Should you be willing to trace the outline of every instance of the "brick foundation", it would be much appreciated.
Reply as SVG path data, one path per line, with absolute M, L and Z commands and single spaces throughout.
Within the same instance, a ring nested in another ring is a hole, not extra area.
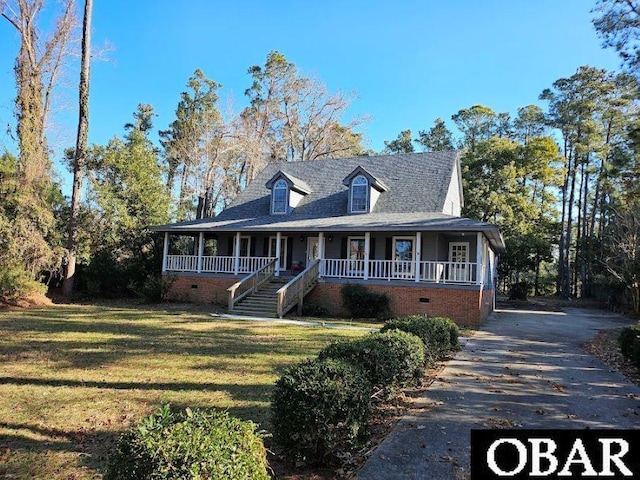
M 227 289 L 239 280 L 234 277 L 216 277 L 200 275 L 179 275 L 172 278 L 175 279 L 167 296 L 167 299 L 177 301 L 184 301 L 198 303 L 212 303 L 217 305 L 226 306 L 228 303 L 228 296 Z
M 391 299 L 391 307 L 393 316 L 401 316 L 417 314 L 448 317 L 460 325 L 478 327 L 492 311 L 494 289 L 485 289 L 481 292 L 478 287 L 443 285 L 413 285 L 406 283 L 402 285 L 386 284 L 382 285 L 367 283 L 367 289 L 389 295 Z M 342 305 L 341 288 L 345 283 L 322 282 L 307 296 L 307 301 L 315 303 L 327 309 L 330 316 L 350 316 Z
M 460 325 L 478 327 L 492 311 L 494 290 L 490 288 L 481 290 L 475 286 L 435 285 L 414 284 L 410 281 L 400 284 L 367 282 L 366 287 L 371 290 L 389 295 L 391 299 L 392 316 L 419 314 L 448 317 Z M 198 303 L 210 303 L 226 306 L 228 302 L 227 288 L 240 279 L 232 276 L 218 277 L 192 274 L 176 276 L 168 295 L 168 299 L 178 301 L 186 301 Z M 350 316 L 342 305 L 341 289 L 345 282 L 322 281 L 318 284 L 304 300 L 326 308 L 330 316 L 345 317 Z

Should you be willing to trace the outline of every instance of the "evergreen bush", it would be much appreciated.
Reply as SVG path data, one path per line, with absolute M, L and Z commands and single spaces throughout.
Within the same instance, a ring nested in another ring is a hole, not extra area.
M 448 318 L 438 317 L 430 317 L 419 315 L 411 315 L 387 321 L 380 331 L 383 332 L 395 330 L 399 330 L 411 333 L 415 335 L 421 339 L 424 346 L 425 359 L 428 363 L 442 358 L 459 347 L 459 328 L 453 321 Z
M 618 341 L 622 354 L 639 368 L 640 368 L 640 325 L 634 325 L 636 326 L 627 327 L 622 330 L 619 336 Z
M 348 310 L 352 318 L 374 318 L 385 319 L 391 317 L 391 304 L 390 297 L 385 294 L 371 291 L 362 285 L 352 284 L 346 284 L 341 289 L 341 293 L 344 307 Z
M 271 418 L 274 440 L 282 449 L 281 453 L 292 463 L 303 463 L 313 465 L 320 465 L 332 463 L 340 449 L 349 449 L 365 431 L 370 411 L 371 386 L 362 372 L 356 367 L 340 361 L 312 359 L 287 368 L 276 384 L 271 403 Z
M 174 412 L 166 404 L 156 413 L 142 420 L 140 424 L 132 428 L 121 436 L 114 450 L 109 457 L 104 480 L 224 479 L 231 480 L 268 479 L 266 453 L 260 434 L 255 432 L 255 424 L 232 417 L 225 412 L 203 410 L 197 409 Z
M 27 272 L 22 267 L 13 265 L 0 266 L 0 297 L 6 297 L 7 299 L 14 300 L 21 297 L 26 297 L 37 294 L 44 294 L 47 289 L 46 285 L 33 279 L 31 275 Z
M 324 348 L 319 354 L 319 359 L 332 359 L 341 360 L 362 368 L 373 388 L 389 390 L 406 385 L 412 381 L 416 381 L 422 378 L 424 363 L 424 348 L 419 338 L 410 333 L 396 330 L 382 333 L 374 333 L 358 339 L 353 340 L 336 342 Z

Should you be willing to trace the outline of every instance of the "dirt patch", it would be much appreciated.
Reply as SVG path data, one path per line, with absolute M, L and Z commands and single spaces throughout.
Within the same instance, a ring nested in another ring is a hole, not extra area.
M 623 328 L 615 328 L 601 331 L 590 341 L 583 345 L 584 349 L 617 371 L 623 374 L 628 380 L 640 387 L 640 372 L 637 367 L 625 358 L 620 351 L 618 343 L 618 336 Z
M 22 297 L 18 299 L 10 299 L 6 297 L 0 297 L 0 309 L 20 308 L 48 307 L 53 305 L 52 300 L 48 297 L 44 295 L 32 295 L 27 297 Z

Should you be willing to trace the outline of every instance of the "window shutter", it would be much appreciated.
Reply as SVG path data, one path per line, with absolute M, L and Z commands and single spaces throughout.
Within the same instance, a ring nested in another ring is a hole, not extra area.
M 393 260 L 393 247 L 392 242 L 393 244 L 393 238 L 391 237 L 387 237 L 386 239 L 385 252 L 385 259 L 388 260 Z
M 285 268 L 289 268 L 292 264 L 293 252 L 293 238 L 291 237 L 286 237 L 287 249 L 287 256 Z
M 375 259 L 375 244 L 376 246 L 375 238 L 370 238 L 369 257 L 371 260 Z
M 255 257 L 256 255 L 256 244 L 257 238 L 253 236 L 250 239 L 250 255 L 251 257 Z
M 264 239 L 263 246 L 263 255 L 264 257 L 268 257 L 269 255 L 269 241 L 270 241 L 269 237 L 265 237 Z
M 347 247 L 348 238 L 346 237 L 342 237 L 341 240 L 341 251 L 340 258 L 342 259 L 346 259 L 348 258 L 347 251 L 348 245 Z
M 234 237 L 232 236 L 228 238 L 228 251 L 227 255 L 230 256 L 234 256 Z

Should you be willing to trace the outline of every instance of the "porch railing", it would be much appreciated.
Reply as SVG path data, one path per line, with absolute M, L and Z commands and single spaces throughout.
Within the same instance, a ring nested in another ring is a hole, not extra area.
M 418 273 L 416 277 L 416 261 L 380 260 L 370 260 L 366 277 L 370 279 L 397 280 L 415 280 L 424 282 L 447 283 L 477 283 L 478 279 L 482 280 L 482 270 L 479 278 L 477 275 L 478 267 L 476 263 L 468 262 L 446 262 L 424 261 L 418 262 Z M 324 259 L 322 269 L 324 277 L 365 279 L 365 260 L 337 259 Z
M 485 266 L 481 266 L 479 273 L 477 263 L 467 262 L 452 262 L 422 261 L 418 263 L 418 275 L 416 276 L 416 261 L 380 260 L 369 260 L 367 272 L 365 277 L 365 261 L 360 259 L 322 259 L 319 268 L 319 273 L 323 277 L 352 279 L 415 280 L 422 282 L 447 283 L 463 283 L 467 284 L 482 283 L 485 275 Z M 201 272 L 227 273 L 231 274 L 235 273 L 235 256 L 202 256 Z M 168 255 L 166 259 L 166 271 L 198 272 L 198 256 L 192 255 Z M 238 257 L 238 273 L 244 273 L 255 272 L 276 261 L 271 257 Z
M 203 256 L 201 272 L 224 273 L 235 273 L 235 256 Z M 166 262 L 166 271 L 198 272 L 198 255 L 167 255 Z M 241 273 L 253 272 L 263 267 L 274 259 L 272 257 L 238 257 L 238 271 Z
M 277 259 L 274 258 L 268 263 L 230 287 L 228 289 L 228 308 L 230 312 L 233 311 L 235 304 L 258 289 L 258 287 L 270 279 L 274 274 Z
M 316 260 L 308 267 L 284 286 L 277 291 L 277 314 L 280 319 L 297 303 L 298 305 L 298 314 L 302 315 L 302 309 L 304 296 L 317 284 L 320 271 L 320 260 Z
M 168 255 L 166 259 L 166 270 L 173 271 L 197 271 L 198 265 L 198 257 L 190 255 Z

